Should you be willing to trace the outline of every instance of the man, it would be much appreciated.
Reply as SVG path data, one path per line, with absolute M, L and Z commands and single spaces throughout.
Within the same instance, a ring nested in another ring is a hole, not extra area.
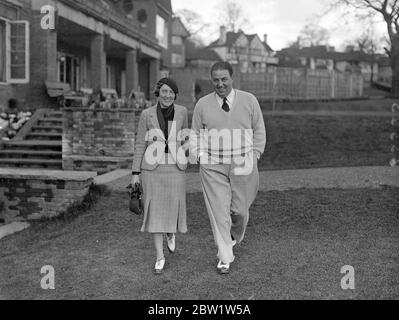
M 218 252 L 219 262 L 216 269 L 222 274 L 229 274 L 230 264 L 234 261 L 233 246 L 243 240 L 249 217 L 249 209 L 256 196 L 259 185 L 259 177 L 257 162 L 265 150 L 266 140 L 266 132 L 262 112 L 256 97 L 249 93 L 233 89 L 233 68 L 228 62 L 218 62 L 211 67 L 211 77 L 215 92 L 200 99 L 195 107 L 192 124 L 192 133 L 190 139 L 191 150 L 200 163 L 200 175 L 206 206 Z M 223 143 L 219 143 L 222 137 Z

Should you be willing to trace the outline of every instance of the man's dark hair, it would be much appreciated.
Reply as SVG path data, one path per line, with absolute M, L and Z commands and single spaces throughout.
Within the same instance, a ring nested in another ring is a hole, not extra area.
M 233 68 L 231 64 L 229 62 L 225 61 L 220 61 L 213 64 L 213 65 L 210 72 L 212 77 L 213 72 L 217 70 L 227 70 L 232 78 L 233 74 Z

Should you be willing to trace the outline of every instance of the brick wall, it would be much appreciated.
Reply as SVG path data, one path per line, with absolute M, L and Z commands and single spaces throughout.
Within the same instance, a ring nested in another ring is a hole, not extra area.
M 4 112 L 7 109 L 8 105 L 8 100 L 12 98 L 14 98 L 14 91 L 12 86 L 10 85 L 4 85 L 0 84 L 0 112 Z
M 99 173 L 104 173 L 116 169 L 129 167 L 133 156 L 135 133 L 140 115 L 140 111 L 129 109 L 95 110 L 71 108 L 63 110 L 64 121 L 63 136 L 63 166 L 64 170 L 72 170 L 95 171 Z
M 0 213 L 0 220 L 4 220 L 7 223 L 17 221 L 35 220 L 55 217 L 66 211 L 73 204 L 82 202 L 88 192 L 93 180 L 95 174 L 91 173 L 54 171 L 49 171 L 13 169 L 0 169 L 0 196 L 3 203 L 3 209 Z

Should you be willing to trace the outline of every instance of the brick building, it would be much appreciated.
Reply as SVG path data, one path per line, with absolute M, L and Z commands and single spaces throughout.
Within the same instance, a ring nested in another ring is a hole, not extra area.
M 47 94 L 44 81 L 62 82 L 69 83 L 72 89 L 77 91 L 83 88 L 90 88 L 95 91 L 101 88 L 113 88 L 122 96 L 129 94 L 131 90 L 143 91 L 149 99 L 152 87 L 158 79 L 161 71 L 170 69 L 171 59 L 169 50 L 171 35 L 172 11 L 171 0 L 13 0 L 0 0 L 0 106 L 6 106 L 9 99 L 16 98 L 20 103 L 32 109 L 53 105 Z M 52 16 L 48 8 L 54 8 L 54 29 L 43 29 L 42 20 Z

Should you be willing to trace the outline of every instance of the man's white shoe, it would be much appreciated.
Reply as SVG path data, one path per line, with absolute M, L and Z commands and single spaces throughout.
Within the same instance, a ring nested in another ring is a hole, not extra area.
M 229 263 L 226 264 L 221 261 L 220 260 L 217 266 L 217 270 L 218 270 L 220 274 L 227 274 L 229 273 L 230 265 Z
M 165 258 L 163 258 L 161 259 L 156 261 L 155 267 L 154 269 L 154 273 L 157 274 L 161 274 L 163 271 L 165 264 L 166 261 Z
M 173 234 L 170 238 L 167 234 L 167 246 L 170 253 L 174 253 L 175 251 L 176 246 L 175 239 L 175 234 Z

